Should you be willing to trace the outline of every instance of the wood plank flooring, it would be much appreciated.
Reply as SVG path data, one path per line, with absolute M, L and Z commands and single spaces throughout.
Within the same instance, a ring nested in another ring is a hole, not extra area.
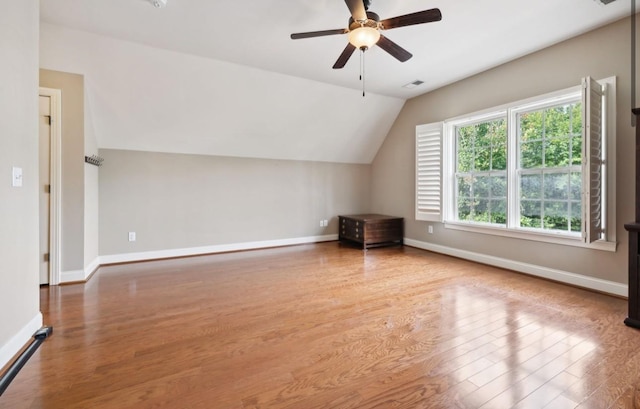
M 639 400 L 640 374 L 640 331 L 623 326 L 627 301 L 408 247 L 379 248 L 365 252 L 333 242 L 320 244 L 103 267 L 85 284 L 41 288 L 41 300 L 45 323 L 55 329 L 0 399 L 0 408 L 230 408 L 634 408 Z

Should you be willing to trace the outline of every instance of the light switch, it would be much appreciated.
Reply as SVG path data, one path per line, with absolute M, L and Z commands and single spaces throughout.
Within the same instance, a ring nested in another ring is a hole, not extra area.
M 18 167 L 13 167 L 12 170 L 12 186 L 15 187 L 22 187 L 23 183 L 23 181 L 22 168 Z

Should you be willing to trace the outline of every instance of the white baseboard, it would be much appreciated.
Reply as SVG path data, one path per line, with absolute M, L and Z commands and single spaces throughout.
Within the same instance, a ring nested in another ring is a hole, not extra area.
M 338 234 L 315 236 L 287 239 L 237 243 L 198 247 L 141 252 L 99 256 L 83 270 L 68 271 L 61 274 L 61 283 L 84 281 L 98 268 L 102 265 L 160 259 L 258 249 L 338 240 Z M 403 243 L 409 246 L 444 254 L 540 277 L 577 286 L 623 297 L 628 297 L 628 285 L 569 272 L 482 254 L 421 241 L 405 238 Z
M 331 235 L 314 236 L 286 239 L 238 243 L 208 246 L 165 250 L 109 255 L 99 257 L 99 265 L 159 259 L 220 253 L 236 251 L 251 250 L 265 248 L 286 246 L 338 240 L 338 234 L 329 234 Z
M 89 265 L 85 266 L 84 271 L 85 280 L 89 278 L 100 266 L 100 257 L 96 257 Z
M 85 271 L 83 270 L 72 270 L 68 271 L 62 271 L 60 274 L 60 283 L 62 284 L 64 283 L 81 282 L 86 280 Z
M 83 270 L 75 270 L 65 271 L 61 272 L 60 279 L 61 284 L 65 283 L 82 282 L 86 281 L 90 277 L 92 273 L 100 267 L 100 257 L 96 257 L 91 263 L 85 266 Z
M 15 355 L 29 342 L 35 332 L 43 326 L 43 316 L 39 311 L 25 326 L 4 345 L 0 346 L 0 369 L 12 360 Z
M 405 238 L 403 243 L 409 246 L 444 254 L 481 263 L 511 270 L 556 281 L 623 297 L 628 297 L 628 285 L 569 272 L 511 260 L 444 246 Z

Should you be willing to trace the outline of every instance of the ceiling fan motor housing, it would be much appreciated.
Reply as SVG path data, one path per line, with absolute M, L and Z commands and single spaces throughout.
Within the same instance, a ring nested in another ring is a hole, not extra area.
M 367 19 L 363 22 L 355 21 L 352 16 L 349 19 L 349 30 L 353 30 L 360 27 L 365 27 L 378 28 L 379 23 L 380 19 L 379 15 L 373 12 L 367 12 Z

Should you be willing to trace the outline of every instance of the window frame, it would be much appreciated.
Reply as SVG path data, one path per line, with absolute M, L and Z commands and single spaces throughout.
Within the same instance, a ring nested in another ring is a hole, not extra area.
M 577 86 L 561 91 L 559 95 L 548 98 L 541 98 L 526 104 L 520 104 L 509 109 L 508 123 L 509 135 L 513 133 L 514 137 L 514 143 L 510 144 L 511 148 L 508 153 L 508 169 L 512 169 L 515 174 L 508 182 L 508 228 L 534 234 L 545 233 L 582 240 L 582 231 L 576 233 L 525 227 L 520 225 L 520 210 L 521 202 L 520 191 L 522 174 L 533 174 L 539 172 L 543 175 L 550 172 L 544 167 L 524 170 L 519 162 L 520 158 L 519 134 L 518 130 L 519 124 L 518 116 L 524 113 L 537 111 L 575 102 L 582 103 L 582 86 Z M 579 168 L 582 176 L 585 170 L 584 165 L 568 165 L 566 168 Z M 581 210 L 585 203 L 585 198 L 581 196 Z M 582 210 L 583 226 L 587 222 L 584 217 L 584 211 Z M 583 147 L 586 143 L 583 131 Z
M 442 138 L 442 185 L 441 220 L 447 229 L 466 231 L 507 237 L 610 251 L 615 251 L 617 246 L 615 224 L 615 166 L 609 167 L 607 163 L 615 163 L 616 76 L 596 81 L 603 86 L 603 124 L 602 147 L 604 160 L 602 173 L 603 181 L 603 188 L 601 200 L 602 209 L 602 223 L 606 232 L 603 238 L 590 242 L 585 240 L 582 233 L 572 233 L 563 231 L 539 230 L 518 227 L 514 228 L 513 218 L 519 218 L 519 190 L 517 177 L 508 177 L 508 220 L 505 226 L 476 222 L 455 220 L 456 158 L 456 142 L 455 132 L 456 126 L 467 125 L 502 117 L 506 117 L 508 130 L 507 151 L 507 172 L 518 172 L 515 162 L 519 157 L 516 137 L 511 136 L 517 125 L 514 117 L 518 113 L 559 105 L 564 101 L 575 101 L 581 97 L 583 85 L 576 86 L 460 116 L 438 123 L 443 127 Z M 582 197 L 583 217 L 583 225 L 587 222 L 584 218 L 584 208 L 589 199 Z M 588 170 L 582 167 L 583 174 Z

